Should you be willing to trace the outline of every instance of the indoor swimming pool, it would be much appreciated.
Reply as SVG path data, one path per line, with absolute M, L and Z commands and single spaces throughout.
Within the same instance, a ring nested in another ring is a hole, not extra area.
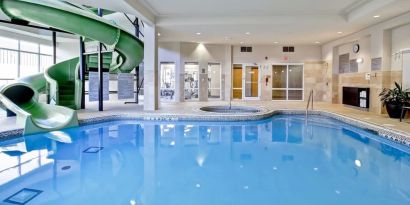
M 30 136 L 0 142 L 0 204 L 55 205 L 91 204 L 108 205 L 298 205 L 344 205 L 348 204 L 401 205 L 410 204 L 410 148 L 387 140 L 373 133 L 327 117 L 312 115 L 307 121 L 303 115 L 277 115 L 265 120 L 244 122 L 199 122 L 114 121 Z

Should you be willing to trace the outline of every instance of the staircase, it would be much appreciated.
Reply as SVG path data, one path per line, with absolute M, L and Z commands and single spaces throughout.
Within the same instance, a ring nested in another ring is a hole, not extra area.
M 76 109 L 75 98 L 75 91 L 74 89 L 75 85 L 74 81 L 67 81 L 63 82 L 59 82 L 59 105 L 62 106 L 67 107 L 72 109 Z

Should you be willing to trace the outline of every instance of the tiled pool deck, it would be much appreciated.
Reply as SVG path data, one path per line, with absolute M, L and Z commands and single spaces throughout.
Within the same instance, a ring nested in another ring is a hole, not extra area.
M 82 110 L 78 112 L 80 123 L 85 124 L 117 119 L 133 119 L 156 120 L 195 120 L 218 121 L 249 120 L 256 120 L 265 118 L 277 113 L 296 113 L 300 114 L 305 113 L 306 102 L 286 102 L 252 101 L 234 101 L 232 105 L 253 106 L 260 107 L 263 111 L 258 114 L 253 113 L 236 115 L 228 114 L 219 114 L 204 112 L 198 109 L 203 106 L 226 105 L 228 102 L 214 101 L 208 102 L 195 102 L 173 103 L 162 103 L 159 110 L 155 111 L 143 111 L 143 106 L 134 104 L 125 104 L 121 102 L 109 102 L 105 103 L 105 112 L 97 112 L 97 103 L 87 103 L 87 110 Z M 391 119 L 386 115 L 379 115 L 335 104 L 323 103 L 315 103 L 314 111 L 313 113 L 332 117 L 362 128 L 375 131 L 381 135 L 404 144 L 410 145 L 410 120 L 407 119 L 402 122 L 396 119 Z M 16 118 L 6 118 L 2 117 L 0 120 L 0 138 L 9 138 L 10 136 L 21 135 L 23 129 L 15 124 Z

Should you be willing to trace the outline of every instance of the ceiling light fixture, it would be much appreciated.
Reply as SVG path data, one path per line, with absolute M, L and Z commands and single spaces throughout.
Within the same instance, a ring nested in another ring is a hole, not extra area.
M 339 34 L 340 34 L 344 33 L 341 31 L 336 32 Z
M 161 33 L 158 32 L 157 35 L 158 37 L 161 36 Z
M 359 65 L 360 64 L 364 62 L 364 59 L 363 58 L 360 58 L 356 59 L 356 61 Z
M 274 42 L 274 44 L 278 44 L 280 42 L 275 41 L 277 42 Z
M 248 35 L 252 34 L 249 32 L 244 33 L 247 35 Z
M 317 44 L 320 44 L 320 42 L 318 41 L 314 42 Z
M 375 15 L 372 17 L 377 18 L 382 17 L 379 15 Z
M 197 32 L 196 35 L 201 35 L 201 33 L 199 32 Z
M 240 42 L 240 44 L 244 44 L 244 42 Z

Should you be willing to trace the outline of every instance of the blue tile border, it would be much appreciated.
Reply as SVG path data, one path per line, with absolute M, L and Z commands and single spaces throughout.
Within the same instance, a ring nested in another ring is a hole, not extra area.
M 130 120 L 153 121 L 220 121 L 224 122 L 235 121 L 253 121 L 266 119 L 278 114 L 305 114 L 305 110 L 281 109 L 283 110 L 271 110 L 261 107 L 257 107 L 262 111 L 258 113 L 246 114 L 225 114 L 207 113 L 203 111 L 198 111 L 199 108 L 193 110 L 192 114 L 155 113 L 135 114 L 120 114 L 92 117 L 79 120 L 80 126 L 90 125 L 95 124 L 119 120 Z M 410 133 L 408 133 L 391 128 L 383 127 L 379 125 L 368 122 L 358 120 L 348 116 L 327 111 L 317 110 L 309 111 L 310 114 L 329 117 L 343 122 L 372 132 L 385 138 L 405 145 L 410 146 Z M 0 132 L 0 140 L 16 138 L 17 137 L 22 136 L 23 130 L 21 129 L 3 132 Z
M 35 198 L 43 192 L 44 191 L 34 189 L 24 188 L 22 189 L 16 193 L 4 200 L 3 202 L 14 204 L 20 205 L 24 205 L 26 204 Z M 17 199 L 12 199 L 24 192 L 30 192 L 34 194 L 32 195 L 23 201 L 17 201 Z

